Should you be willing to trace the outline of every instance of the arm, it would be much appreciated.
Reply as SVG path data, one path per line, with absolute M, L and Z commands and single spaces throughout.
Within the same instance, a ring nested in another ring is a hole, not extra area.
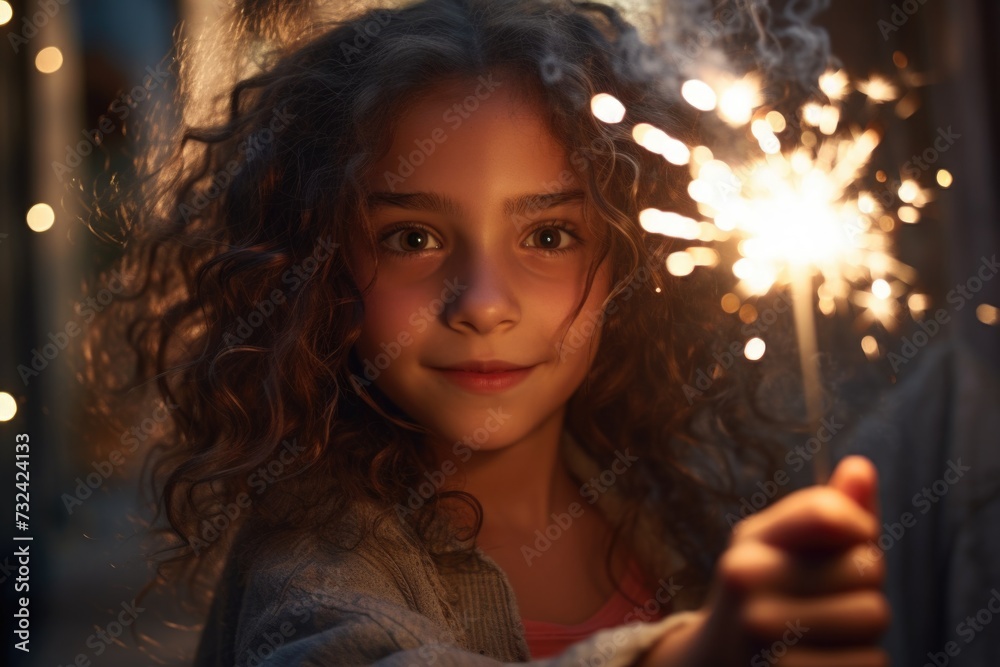
M 591 664 L 595 656 L 603 656 L 602 665 L 620 667 L 635 665 L 642 654 L 672 630 L 684 627 L 695 616 L 691 611 L 675 614 L 655 623 L 638 623 L 602 631 L 569 647 L 562 655 L 526 663 L 506 657 L 499 658 L 483 655 L 464 648 L 447 628 L 416 612 L 377 598 L 317 595 L 313 592 L 290 589 L 287 597 L 261 615 L 265 620 L 238 634 L 236 661 L 238 666 L 261 664 L 289 666 L 322 665 L 371 665 L 381 667 L 404 667 L 428 665 L 497 667 L 501 665 L 525 664 L 540 667 L 582 667 Z
M 277 665 L 485 665 L 522 664 L 529 658 L 521 641 L 511 636 L 488 636 L 490 628 L 500 628 L 505 609 L 463 610 L 475 620 L 462 621 L 443 600 L 447 595 L 419 556 L 391 548 L 387 550 L 367 544 L 349 552 L 334 552 L 308 545 L 291 547 L 265 562 L 259 562 L 241 578 L 235 565 L 230 564 L 208 621 L 195 663 L 197 667 Z M 600 664 L 610 667 L 633 666 L 659 639 L 693 620 L 694 613 L 682 612 L 653 623 L 636 623 L 599 632 L 567 649 L 562 655 L 527 664 L 550 667 L 589 666 L 596 655 L 604 657 Z M 491 649 L 480 649 L 465 625 L 474 622 L 480 638 L 486 633 Z

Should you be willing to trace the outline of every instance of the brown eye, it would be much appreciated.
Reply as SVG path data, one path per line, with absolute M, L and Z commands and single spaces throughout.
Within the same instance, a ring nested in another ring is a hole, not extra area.
M 543 247 L 549 249 L 558 248 L 561 242 L 561 238 L 562 232 L 555 228 L 545 228 L 538 231 L 536 236 L 539 247 Z
M 428 241 L 428 236 L 423 232 L 419 230 L 411 230 L 401 235 L 401 243 L 405 250 L 422 250 Z
M 574 244 L 575 238 L 573 234 L 568 230 L 557 224 L 546 224 L 537 228 L 530 234 L 526 245 L 544 250 L 554 251 L 571 249 Z
M 391 250 L 398 253 L 415 253 L 425 250 L 441 248 L 440 244 L 435 237 L 423 228 L 414 226 L 396 228 L 383 238 L 382 243 Z

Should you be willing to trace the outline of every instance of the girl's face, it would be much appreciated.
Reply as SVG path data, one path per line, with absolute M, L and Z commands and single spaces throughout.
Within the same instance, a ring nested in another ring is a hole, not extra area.
M 392 401 L 441 440 L 436 444 L 452 449 L 461 441 L 474 450 L 495 450 L 516 442 L 553 419 L 562 421 L 565 403 L 585 378 L 597 348 L 601 305 L 610 290 L 607 260 L 601 265 L 580 315 L 570 323 L 569 318 L 583 295 L 587 273 L 600 236 L 584 222 L 584 189 L 571 170 L 566 151 L 551 133 L 534 103 L 515 97 L 512 79 L 483 78 L 441 85 L 411 104 L 398 120 L 392 147 L 369 176 L 369 213 L 378 244 L 379 268 L 373 289 L 364 300 L 364 327 L 355 349 L 366 371 L 360 381 L 373 381 Z M 367 284 L 375 268 L 369 259 L 353 259 L 352 268 L 360 286 Z M 491 363 L 522 369 L 511 372 L 475 372 L 476 364 Z M 568 332 L 562 348 L 556 344 Z

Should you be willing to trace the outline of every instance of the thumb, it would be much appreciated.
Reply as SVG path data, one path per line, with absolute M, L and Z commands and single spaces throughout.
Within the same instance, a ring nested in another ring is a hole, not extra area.
M 878 473 L 873 463 L 868 458 L 858 455 L 852 455 L 841 460 L 835 469 L 828 483 L 830 487 L 838 490 L 850 497 L 880 520 L 881 514 L 878 493 Z

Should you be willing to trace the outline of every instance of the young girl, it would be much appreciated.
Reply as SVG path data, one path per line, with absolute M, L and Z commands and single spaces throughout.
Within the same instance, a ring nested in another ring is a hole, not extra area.
M 317 22 L 296 3 L 263 21 L 259 3 L 247 4 L 237 27 L 244 45 L 281 36 L 282 45 L 231 91 L 227 116 L 212 126 L 187 128 L 175 151 L 156 166 L 128 216 L 125 263 L 138 266 L 134 299 L 122 301 L 93 344 L 107 344 L 116 322 L 128 322 L 137 380 L 152 380 L 172 406 L 173 429 L 159 443 L 154 475 L 172 541 L 158 571 L 163 582 L 189 581 L 215 592 L 195 660 L 196 665 L 414 664 L 493 665 L 546 657 L 551 665 L 881 665 L 885 659 L 875 643 L 888 622 L 879 568 L 853 566 L 866 541 L 878 536 L 874 469 L 861 457 L 842 461 L 829 485 L 795 492 L 729 529 L 722 514 L 737 498 L 730 468 L 745 473 L 772 455 L 755 421 L 750 382 L 735 365 L 695 397 L 683 389 L 735 335 L 715 314 L 717 298 L 709 282 L 672 278 L 663 267 L 673 242 L 643 232 L 637 213 L 650 206 L 683 210 L 684 176 L 631 141 L 630 125 L 647 121 L 686 137 L 690 124 L 634 59 L 636 30 L 604 4 L 510 0 L 426 0 L 405 7 L 367 11 L 331 25 Z M 627 123 L 603 125 L 589 113 L 590 99 L 604 91 L 628 107 Z

